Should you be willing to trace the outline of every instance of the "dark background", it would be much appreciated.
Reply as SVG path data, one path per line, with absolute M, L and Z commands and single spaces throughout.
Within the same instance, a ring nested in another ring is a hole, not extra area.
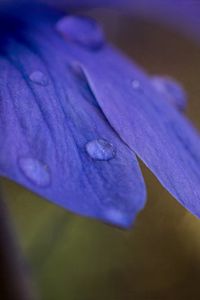
M 43 300 L 125 300 L 179 300 L 198 299 L 200 292 L 200 222 L 177 203 L 160 185 L 151 173 L 143 165 L 143 169 L 148 189 L 148 202 L 146 208 L 139 216 L 132 230 L 124 231 L 90 220 L 73 215 L 43 200 L 13 183 L 3 180 L 2 182 L 18 237 L 29 265 L 33 280 Z M 102 13 L 94 13 L 95 17 L 103 22 L 108 38 L 150 73 L 155 74 L 164 74 L 172 76 L 182 83 L 188 93 L 189 101 L 186 114 L 200 130 L 200 49 L 195 41 L 157 24 L 111 13 L 100 12 Z

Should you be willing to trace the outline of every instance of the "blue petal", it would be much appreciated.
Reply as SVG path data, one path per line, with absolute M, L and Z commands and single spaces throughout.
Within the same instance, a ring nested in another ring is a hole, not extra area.
M 114 49 L 110 47 L 105 47 L 102 51 L 89 55 L 81 50 L 73 48 L 73 54 L 77 57 L 82 58 L 81 63 L 90 86 L 101 108 L 112 125 L 120 136 L 143 161 L 147 166 L 156 176 L 164 187 L 185 207 L 195 215 L 200 217 L 200 139 L 198 133 L 178 110 L 174 108 L 152 84 L 151 78 L 146 75 L 135 65 L 126 59 Z
M 8 30 L 0 34 L 0 97 L 0 174 L 15 181 L 56 204 L 79 214 L 99 219 L 119 226 L 126 227 L 130 226 L 136 215 L 145 205 L 145 187 L 139 166 L 135 155 L 119 137 L 108 122 L 100 108 L 77 63 L 72 59 L 68 45 L 60 35 L 54 29 L 54 20 L 44 21 L 38 16 L 35 23 L 23 14 L 26 25 L 16 18 L 15 32 Z M 88 50 L 88 60 L 93 59 L 92 50 Z

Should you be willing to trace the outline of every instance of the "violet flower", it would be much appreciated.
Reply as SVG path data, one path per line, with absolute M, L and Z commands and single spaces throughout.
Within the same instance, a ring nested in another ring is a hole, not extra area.
M 75 6 L 93 5 L 105 2 L 101 1 L 70 1 L 66 1 L 65 9 L 69 8 L 68 14 L 64 15 L 52 8 L 32 3 L 3 5 L 1 9 L 0 50 L 0 143 L 0 175 L 9 178 L 58 205 L 81 215 L 96 218 L 121 227 L 129 227 L 139 211 L 144 207 L 146 199 L 145 185 L 136 155 L 140 158 L 154 174 L 165 188 L 186 208 L 200 218 L 200 138 L 196 131 L 186 119 L 182 112 L 186 104 L 186 96 L 180 85 L 170 78 L 149 76 L 135 64 L 126 58 L 107 42 L 101 27 L 93 20 L 71 14 L 70 9 Z M 200 31 L 193 23 L 192 13 L 183 7 L 183 13 L 188 16 L 188 26 L 198 36 Z M 133 8 L 139 1 L 124 1 Z M 152 1 L 159 9 L 163 1 Z M 107 1 L 107 4 L 120 4 L 120 1 Z M 168 12 L 173 8 L 172 1 L 169 1 Z M 200 11 L 199 5 L 194 11 L 196 16 Z

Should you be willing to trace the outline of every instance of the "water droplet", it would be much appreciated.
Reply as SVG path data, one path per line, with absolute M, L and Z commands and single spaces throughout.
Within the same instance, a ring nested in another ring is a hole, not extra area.
M 43 86 L 47 86 L 48 84 L 48 79 L 45 75 L 45 74 L 40 71 L 33 71 L 35 72 L 31 73 L 29 77 L 31 81 L 39 85 Z
M 187 96 L 184 90 L 180 84 L 175 80 L 169 77 L 165 76 L 154 76 L 152 79 L 152 83 L 153 85 L 157 90 L 159 92 L 172 104 L 176 107 L 181 110 L 183 110 L 186 108 L 187 102 Z
M 80 45 L 84 47 L 90 48 L 95 50 L 100 48 L 103 46 L 105 38 L 102 29 L 97 23 L 96 21 L 90 18 L 85 17 L 73 16 L 69 16 L 62 19 L 56 24 L 56 28 L 59 33 L 68 41 L 70 41 Z
M 48 185 L 50 182 L 50 174 L 47 165 L 46 165 L 39 161 L 33 158 L 27 157 L 21 157 L 19 160 L 19 164 L 20 168 L 24 174 L 29 180 L 38 185 L 43 187 Z
M 106 161 L 110 160 L 114 158 L 116 154 L 116 151 L 113 145 L 106 140 L 102 139 L 95 139 L 86 144 L 86 150 L 89 156 L 93 159 L 97 160 Z
M 137 90 L 141 88 L 140 81 L 135 79 L 132 81 L 132 87 Z
M 134 220 L 134 218 L 132 218 L 127 214 L 124 213 L 119 210 L 115 209 L 107 209 L 104 213 L 104 217 L 106 221 L 115 225 L 118 226 L 122 227 L 127 228 L 131 226 Z

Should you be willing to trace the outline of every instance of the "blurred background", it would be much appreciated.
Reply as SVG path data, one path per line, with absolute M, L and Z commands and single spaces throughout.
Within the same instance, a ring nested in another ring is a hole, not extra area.
M 96 221 L 83 218 L 69 213 L 51 204 L 19 186 L 14 183 L 1 179 L 3 190 L 20 244 L 27 261 L 32 280 L 41 300 L 125 300 L 180 300 L 197 299 L 200 294 L 200 221 L 187 212 L 162 188 L 155 178 L 146 168 L 142 166 L 148 189 L 148 200 L 146 208 L 138 217 L 131 231 L 125 231 L 107 226 Z M 188 93 L 189 101 L 186 113 L 200 131 L 200 48 L 193 40 L 153 22 L 119 15 L 113 12 L 106 11 L 93 12 L 93 16 L 103 24 L 109 39 L 135 61 L 151 74 L 159 74 L 170 75 L 182 83 Z

